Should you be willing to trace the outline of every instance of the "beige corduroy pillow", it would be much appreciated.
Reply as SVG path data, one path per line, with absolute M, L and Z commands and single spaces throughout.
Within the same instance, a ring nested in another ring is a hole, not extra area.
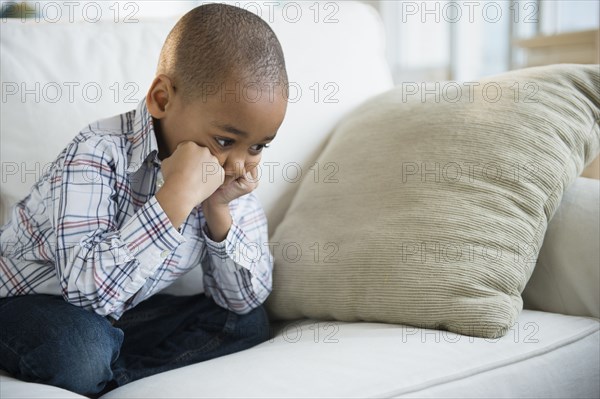
M 462 334 L 494 338 L 504 335 L 515 322 L 522 308 L 521 293 L 533 270 L 548 222 L 559 205 L 565 189 L 598 153 L 600 145 L 599 112 L 599 66 L 555 65 L 508 72 L 478 82 L 458 83 L 405 84 L 365 102 L 337 127 L 317 162 L 336 172 L 316 179 L 311 174 L 302 183 L 284 219 L 271 238 L 275 261 L 272 292 L 265 305 L 272 320 L 308 317 L 326 320 L 387 322 L 453 331 Z

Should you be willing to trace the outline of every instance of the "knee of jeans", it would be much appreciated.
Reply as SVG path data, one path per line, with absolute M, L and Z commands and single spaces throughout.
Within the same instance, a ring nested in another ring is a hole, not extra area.
M 112 327 L 109 322 L 104 323 L 101 319 L 93 321 L 87 320 L 85 324 L 70 323 L 57 330 L 50 331 L 45 343 L 22 356 L 20 363 L 21 371 L 28 379 L 60 387 L 84 395 L 100 392 L 113 377 L 111 366 L 117 359 L 123 339 L 123 332 L 119 329 Z
M 263 305 L 262 305 L 243 315 L 238 315 L 238 328 L 240 335 L 256 344 L 262 343 L 270 338 L 270 325 L 268 317 Z

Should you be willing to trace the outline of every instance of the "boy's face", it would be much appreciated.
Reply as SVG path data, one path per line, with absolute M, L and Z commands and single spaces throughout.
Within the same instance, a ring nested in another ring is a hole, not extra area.
M 257 167 L 261 157 L 261 152 L 274 138 L 284 118 L 287 106 L 287 101 L 281 92 L 270 93 L 266 90 L 261 93 L 255 90 L 253 86 L 243 87 L 239 82 L 237 92 L 232 92 L 236 85 L 232 82 L 225 85 L 228 91 L 185 102 L 179 91 L 174 91 L 168 79 L 159 77 L 155 79 L 147 96 L 147 106 L 153 117 L 159 120 L 160 128 L 156 129 L 159 148 L 159 158 L 163 159 L 170 156 L 180 142 L 189 140 L 208 148 L 224 169 L 226 175 L 224 185 Z

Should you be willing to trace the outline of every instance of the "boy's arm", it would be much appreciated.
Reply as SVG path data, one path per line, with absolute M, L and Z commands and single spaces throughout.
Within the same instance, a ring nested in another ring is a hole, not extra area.
M 263 303 L 271 292 L 272 286 L 273 259 L 268 247 L 267 219 L 259 202 L 254 193 L 249 193 L 230 203 L 232 224 L 223 241 L 217 242 L 211 240 L 206 223 L 201 230 L 207 244 L 207 248 L 202 258 L 204 286 L 206 294 L 212 297 L 219 306 L 244 315 Z
M 74 142 L 65 151 L 63 167 L 54 171 L 49 210 L 56 239 L 54 254 L 55 267 L 64 298 L 75 305 L 93 309 L 96 313 L 119 318 L 126 309 L 132 305 L 128 302 L 161 266 L 166 256 L 186 240 L 173 226 L 155 197 L 151 198 L 119 228 L 119 220 L 127 217 L 123 213 L 124 192 L 131 189 L 126 171 L 127 163 L 126 155 L 119 151 L 119 144 L 109 139 L 96 136 Z

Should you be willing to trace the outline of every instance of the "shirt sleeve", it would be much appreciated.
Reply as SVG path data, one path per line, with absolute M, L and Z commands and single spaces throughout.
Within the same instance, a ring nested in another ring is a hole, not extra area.
M 245 314 L 264 303 L 272 289 L 272 281 L 273 259 L 268 247 L 268 235 L 267 220 L 263 210 L 255 194 L 251 193 L 238 199 L 230 204 L 230 209 L 233 223 L 225 239 L 221 242 L 215 242 L 209 236 L 205 221 L 202 231 L 206 244 L 206 249 L 201 263 L 203 270 L 203 278 L 205 293 L 213 298 L 218 305 L 239 314 Z
M 125 218 L 118 206 L 123 200 L 123 190 L 130 190 L 126 166 L 126 154 L 120 151 L 116 143 L 100 137 L 92 137 L 85 140 L 75 142 L 67 148 L 62 170 L 58 167 L 53 178 L 52 195 L 53 228 L 56 236 L 55 265 L 63 297 L 72 304 L 92 309 L 102 316 L 110 315 L 118 319 L 127 308 L 127 303 L 155 272 L 169 253 L 186 240 L 173 226 L 154 195 L 119 228 L 119 220 Z

